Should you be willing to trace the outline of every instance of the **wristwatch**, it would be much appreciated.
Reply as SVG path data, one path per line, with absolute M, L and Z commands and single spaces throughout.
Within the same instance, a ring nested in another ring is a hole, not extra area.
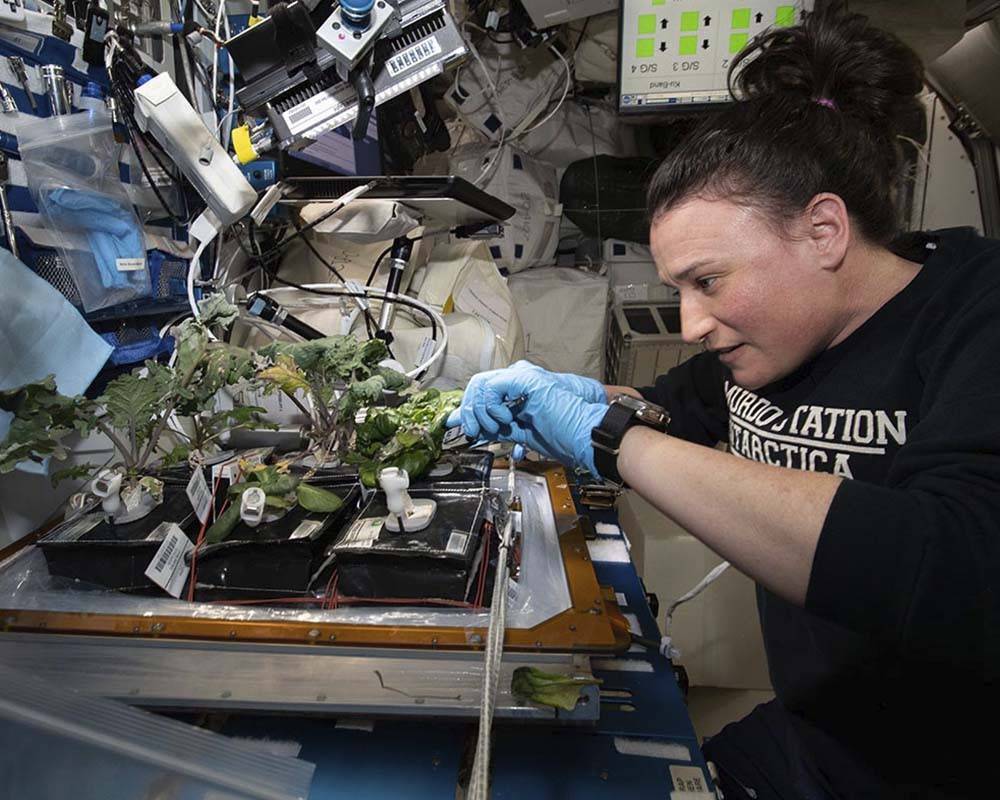
M 594 463 L 602 477 L 620 485 L 624 483 L 617 469 L 617 461 L 621 442 L 627 430 L 635 425 L 645 425 L 661 432 L 666 431 L 670 418 L 668 412 L 656 404 L 621 393 L 613 399 L 603 419 L 591 432 L 591 442 L 594 449 Z

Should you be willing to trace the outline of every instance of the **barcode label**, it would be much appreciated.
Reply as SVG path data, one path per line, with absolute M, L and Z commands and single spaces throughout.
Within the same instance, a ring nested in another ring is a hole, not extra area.
M 402 51 L 388 60 L 386 64 L 392 77 L 396 77 L 402 72 L 420 64 L 437 55 L 441 54 L 442 50 L 440 45 L 435 37 L 430 37 Z
M 316 520 L 305 520 L 298 525 L 288 538 L 291 540 L 305 538 L 309 538 L 317 531 L 323 527 L 323 522 Z
M 176 523 L 167 523 L 168 527 L 161 544 L 145 572 L 147 577 L 173 597 L 178 598 L 183 590 L 190 568 L 185 559 L 188 553 L 194 550 L 194 546 Z
M 463 531 L 453 530 L 449 538 L 446 548 L 446 552 L 451 554 L 460 555 L 464 555 L 469 535 Z
M 186 488 L 186 493 L 199 520 L 203 524 L 207 521 L 211 508 L 212 497 L 207 485 L 203 472 L 200 468 L 195 468 Z
M 339 546 L 355 548 L 370 548 L 382 529 L 385 520 L 381 517 L 374 518 L 364 518 L 356 520 L 345 533 Z

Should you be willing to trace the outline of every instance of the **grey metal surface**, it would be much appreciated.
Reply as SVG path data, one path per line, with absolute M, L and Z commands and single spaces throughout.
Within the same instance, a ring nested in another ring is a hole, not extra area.
M 322 646 L 189 641 L 3 632 L 0 636 L 0 664 L 87 693 L 150 707 L 268 711 L 367 716 L 476 717 L 479 711 L 483 662 L 483 652 L 434 652 L 400 649 L 375 649 Z M 588 657 L 568 654 L 506 654 L 503 661 L 495 714 L 498 718 L 578 723 L 598 720 L 599 704 L 595 687 L 588 687 L 574 712 L 558 712 L 518 701 L 510 693 L 511 674 L 518 666 L 534 666 L 556 673 L 592 676 Z

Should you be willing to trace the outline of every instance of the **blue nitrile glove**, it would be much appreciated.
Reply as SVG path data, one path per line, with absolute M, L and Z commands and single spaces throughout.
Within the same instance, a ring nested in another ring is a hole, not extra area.
M 461 423 L 464 434 L 470 438 L 512 442 L 524 445 L 573 467 L 584 467 L 596 475 L 590 436 L 592 429 L 600 423 L 607 411 L 606 403 L 590 403 L 563 389 L 552 374 L 524 362 L 519 362 L 510 368 L 475 375 L 466 390 L 461 407 L 451 414 L 447 423 L 450 428 Z M 513 408 L 504 402 L 521 401 Z
M 472 377 L 466 388 L 461 408 L 453 412 L 447 423 L 449 427 L 454 427 L 461 423 L 465 434 L 473 439 L 496 434 L 500 425 L 511 424 L 514 413 L 510 407 L 525 395 L 507 395 L 496 388 L 506 386 L 514 376 L 521 376 L 530 386 L 551 384 L 589 403 L 607 403 L 604 385 L 593 379 L 567 373 L 553 373 L 525 360 L 521 360 L 508 367 L 480 373 Z
M 46 211 L 51 220 L 81 231 L 86 235 L 99 270 L 102 284 L 105 288 L 125 288 L 131 285 L 130 273 L 118 269 L 118 259 L 145 259 L 145 246 L 141 230 L 133 213 L 112 198 L 93 193 L 66 188 L 58 188 L 47 193 Z

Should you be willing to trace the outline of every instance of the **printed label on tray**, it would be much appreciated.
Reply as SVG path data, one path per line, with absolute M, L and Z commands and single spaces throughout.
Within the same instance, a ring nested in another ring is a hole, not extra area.
M 374 518 L 362 518 L 355 521 L 346 532 L 339 546 L 357 548 L 369 548 L 378 537 L 385 520 L 381 517 Z
M 211 508 L 212 497 L 201 469 L 195 469 L 186 487 L 186 493 L 200 522 L 204 524 L 208 518 Z
M 310 538 L 312 535 L 323 527 L 323 522 L 318 520 L 303 520 L 294 530 L 289 537 L 290 540 L 305 538 Z
M 164 521 L 157 525 L 146 538 L 146 541 L 163 541 L 166 537 L 172 527 L 178 527 L 176 523 L 167 521 Z
M 457 530 L 453 530 L 450 536 L 445 549 L 447 553 L 458 555 L 462 555 L 465 553 L 466 545 L 470 534 Z
M 185 561 L 186 554 L 194 550 L 194 545 L 184 534 L 176 523 L 168 523 L 169 527 L 161 544 L 145 572 L 146 576 L 173 597 L 180 598 L 191 567 Z
M 55 539 L 59 541 L 76 541 L 99 524 L 104 518 L 104 513 L 91 513 L 83 516 L 71 522 L 62 530 L 56 535 Z
M 697 767 L 670 765 L 670 770 L 673 786 L 673 790 L 677 792 L 696 793 L 706 793 L 706 796 L 711 796 L 708 792 L 707 785 L 701 769 Z

